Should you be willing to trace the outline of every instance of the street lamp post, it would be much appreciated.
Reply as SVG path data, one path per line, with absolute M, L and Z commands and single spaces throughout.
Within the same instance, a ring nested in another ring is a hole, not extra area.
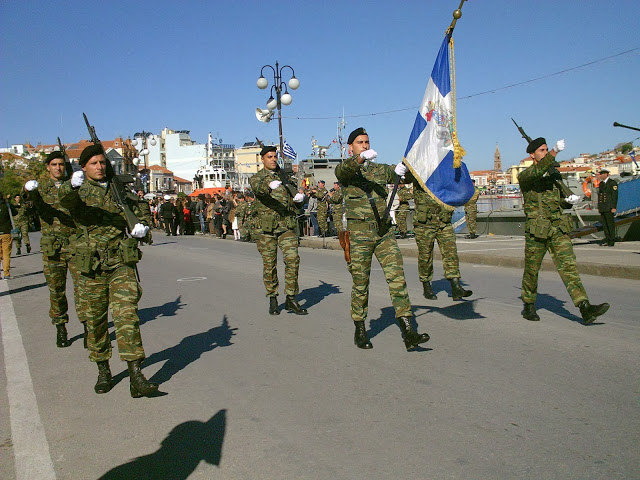
M 288 91 L 288 87 L 295 91 L 299 86 L 300 82 L 295 76 L 294 70 L 291 66 L 287 65 L 280 67 L 276 60 L 275 67 L 266 64 L 261 69 L 260 76 L 257 82 L 258 89 L 266 89 L 269 83 L 263 74 L 265 68 L 270 68 L 273 72 L 274 78 L 270 97 L 267 102 L 267 108 L 271 111 L 277 108 L 278 114 L 279 138 L 280 155 L 284 163 L 284 145 L 282 129 L 282 125 L 281 104 L 290 105 L 292 102 L 292 97 Z M 291 70 L 291 77 L 287 84 L 283 80 L 283 71 L 287 68 Z M 281 94 L 284 86 L 285 93 Z M 272 96 L 275 90 L 276 97 Z
M 138 142 L 137 137 L 141 137 L 141 142 L 140 149 L 138 149 L 138 154 L 144 158 L 144 165 L 143 174 L 149 175 L 148 162 L 149 149 L 147 147 L 147 141 L 152 146 L 156 145 L 156 141 L 152 133 L 143 131 L 140 133 L 136 133 L 131 143 L 137 150 Z M 138 179 L 140 179 L 145 194 L 149 192 L 148 177 L 145 182 L 142 182 L 141 173 L 138 171 L 136 175 Z M 140 157 L 133 159 L 138 168 L 140 161 Z M 149 140 L 148 137 L 152 137 Z

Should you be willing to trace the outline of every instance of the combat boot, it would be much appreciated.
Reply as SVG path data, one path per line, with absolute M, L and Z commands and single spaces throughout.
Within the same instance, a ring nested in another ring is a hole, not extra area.
M 103 394 L 108 392 L 112 389 L 113 385 L 113 378 L 110 369 L 108 360 L 106 361 L 101 361 L 97 362 L 99 372 L 97 381 L 94 387 L 95 392 L 98 394 Z
M 292 312 L 298 315 L 306 315 L 308 314 L 307 310 L 301 307 L 297 301 L 294 295 L 286 295 L 285 308 L 288 312 Z
M 28 245 L 26 247 L 27 254 L 29 254 L 31 251 L 31 247 L 32 246 Z
M 269 298 L 269 314 L 272 315 L 278 315 L 280 314 L 279 307 L 277 299 L 277 297 L 273 296 Z
M 472 296 L 473 291 L 464 289 L 460 284 L 460 278 L 453 278 L 449 279 L 451 286 L 452 290 L 452 294 L 453 300 L 460 300 L 464 297 Z
M 68 336 L 66 326 L 63 322 L 63 324 L 57 324 L 56 327 L 57 331 L 56 340 L 56 346 L 59 348 L 64 348 L 69 346 Z
M 522 314 L 523 317 L 528 320 L 533 321 L 539 321 L 540 319 L 539 315 L 536 312 L 535 304 L 533 303 L 524 303 L 524 308 Z
M 433 292 L 431 284 L 429 281 L 425 281 L 427 282 L 423 282 L 423 294 L 425 298 L 431 300 L 435 300 L 437 299 L 437 295 Z
M 355 328 L 354 339 L 354 343 L 358 348 L 365 349 L 372 349 L 373 346 L 368 337 L 366 330 L 364 321 L 354 321 Z
M 159 385 L 156 383 L 152 383 L 147 380 L 140 369 L 142 359 L 139 359 L 127 362 L 130 380 L 130 393 L 133 398 L 138 398 L 152 394 L 157 392 Z
M 21 255 L 21 248 L 19 247 L 17 247 L 16 252 L 16 256 Z
M 407 351 L 410 351 L 415 348 L 418 344 L 426 342 L 431 338 L 427 333 L 419 334 L 414 330 L 411 324 L 411 317 L 399 317 L 397 320 L 402 332 L 402 335 Z
M 603 315 L 609 309 L 610 305 L 607 303 L 596 305 L 591 305 L 588 300 L 583 300 L 579 305 L 580 312 L 585 324 L 590 324 L 594 322 L 598 316 Z
M 88 332 L 87 325 L 86 321 L 84 322 L 82 322 L 83 328 L 83 345 L 84 349 L 87 349 L 88 348 L 87 341 Z

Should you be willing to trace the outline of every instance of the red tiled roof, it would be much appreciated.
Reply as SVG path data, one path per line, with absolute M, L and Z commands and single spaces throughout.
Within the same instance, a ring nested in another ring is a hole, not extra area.
M 149 169 L 155 171 L 173 175 L 173 172 L 161 166 L 157 165 L 153 165 L 149 166 Z
M 188 184 L 192 183 L 192 182 L 183 178 L 179 177 L 175 176 L 173 178 L 175 182 L 179 183 Z

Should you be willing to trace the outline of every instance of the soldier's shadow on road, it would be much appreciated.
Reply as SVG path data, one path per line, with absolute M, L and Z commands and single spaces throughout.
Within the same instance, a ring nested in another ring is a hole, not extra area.
M 536 306 L 538 310 L 543 308 L 551 312 L 575 322 L 583 323 L 583 319 L 567 310 L 566 306 L 567 302 L 556 298 L 551 295 L 538 293 L 536 300 Z
M 342 293 L 340 287 L 323 281 L 320 281 L 319 285 L 315 287 L 306 289 L 299 294 L 298 299 L 300 301 L 304 300 L 303 308 L 308 309 L 317 304 L 330 295 Z
M 178 310 L 180 310 L 185 304 L 181 304 L 181 296 L 179 296 L 173 301 L 171 301 L 159 306 L 149 307 L 140 309 L 138 313 L 140 320 L 140 325 L 160 317 L 164 317 L 175 316 Z
M 226 409 L 222 409 L 205 422 L 193 420 L 176 425 L 162 442 L 160 448 L 153 453 L 136 458 L 124 464 L 115 467 L 99 478 L 99 480 L 130 480 L 135 479 L 158 480 L 186 480 L 195 470 L 202 460 L 212 465 L 219 466 L 221 461 L 223 443 L 226 430 Z
M 369 338 L 371 339 L 389 327 L 394 326 L 397 331 L 397 333 L 401 338 L 401 332 L 395 318 L 395 311 L 393 307 L 385 307 L 381 309 L 381 314 L 379 318 L 370 320 L 369 325 Z M 420 352 L 431 351 L 431 348 L 425 348 L 420 345 L 412 350 L 412 352 Z M 412 320 L 413 327 L 420 333 L 425 333 L 419 330 L 419 326 L 416 321 L 415 316 Z
M 480 314 L 475 311 L 475 304 L 478 299 L 473 300 L 459 301 L 445 307 L 439 307 L 434 304 L 438 300 L 423 300 L 430 303 L 427 305 L 413 307 L 417 311 L 422 310 L 426 311 L 422 314 L 416 313 L 416 317 L 420 316 L 424 314 L 434 312 L 454 320 L 470 320 L 487 318 L 485 316 Z

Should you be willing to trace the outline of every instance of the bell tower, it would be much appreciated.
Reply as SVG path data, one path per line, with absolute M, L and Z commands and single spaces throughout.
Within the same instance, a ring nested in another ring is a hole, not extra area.
M 501 155 L 499 151 L 498 144 L 496 144 L 496 147 L 494 155 L 494 172 L 499 173 L 503 172 L 502 171 L 501 166 Z

